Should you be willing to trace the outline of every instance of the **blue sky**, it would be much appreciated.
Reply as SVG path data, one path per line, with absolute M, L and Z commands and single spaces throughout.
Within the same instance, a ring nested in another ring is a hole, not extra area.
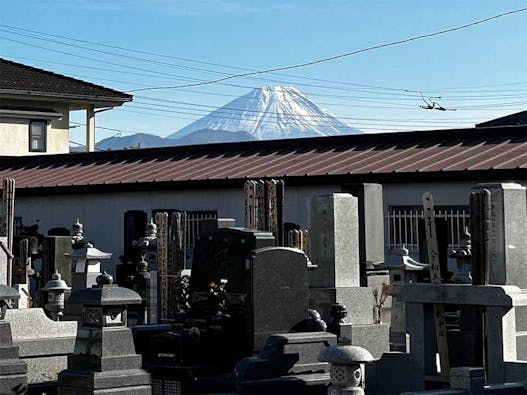
M 527 1 L 394 1 L 294 0 L 272 1 L 196 0 L 192 1 L 170 0 L 87 1 L 83 0 L 20 0 L 1 5 L 0 22 L 0 56 L 125 91 L 151 86 L 177 85 L 189 81 L 215 79 L 222 73 L 237 73 L 238 69 L 199 63 L 205 62 L 242 68 L 261 69 L 299 63 L 460 25 L 503 12 L 527 6 Z M 262 85 L 293 85 L 336 115 L 345 118 L 351 125 L 369 132 L 472 126 L 476 122 L 527 109 L 527 11 L 453 33 L 369 52 L 331 62 L 286 72 L 288 76 L 266 75 L 229 81 L 233 86 L 219 84 L 178 90 L 137 91 L 135 104 L 98 114 L 97 125 L 127 133 L 144 132 L 167 136 L 211 110 L 207 106 L 222 106 L 234 98 Z M 436 100 L 444 107 L 458 109 L 454 111 L 423 110 L 419 93 L 399 91 L 385 88 L 415 89 Z M 45 33 L 164 55 L 160 57 L 114 49 L 40 34 Z M 97 129 L 97 139 L 116 135 L 115 130 Z M 72 129 L 72 140 L 83 142 L 83 129 Z M 73 113 L 72 122 L 84 123 L 84 113 Z M 185 105 L 158 101 L 159 99 L 189 102 Z M 324 82 L 297 78 L 290 75 L 328 80 Z M 350 84 L 372 85 L 378 88 L 358 87 Z M 28 29 L 38 33 L 16 30 L 11 27 Z M 56 41 L 71 43 L 78 47 L 64 45 Z M 86 48 L 109 52 L 101 53 Z

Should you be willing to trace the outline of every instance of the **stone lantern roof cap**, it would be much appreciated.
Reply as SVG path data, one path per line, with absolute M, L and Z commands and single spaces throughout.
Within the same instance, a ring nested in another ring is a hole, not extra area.
M 11 287 L 4 284 L 0 284 L 0 300 L 9 300 L 18 299 L 21 297 L 20 296 L 17 290 Z
M 112 253 L 103 252 L 98 249 L 94 247 L 82 247 L 84 248 L 73 249 L 72 252 L 65 254 L 71 257 L 77 258 L 81 258 L 97 260 L 111 259 Z
M 116 284 L 104 284 L 102 285 L 93 285 L 92 288 L 83 289 L 75 292 L 69 297 L 69 303 L 82 305 L 101 306 L 134 305 L 143 303 L 141 296 L 134 291 L 124 287 L 120 287 Z
M 64 280 L 61 279 L 61 277 L 60 273 L 56 272 L 52 275 L 52 278 L 46 283 L 44 288 L 41 289 L 44 291 L 57 291 L 55 290 L 65 291 L 71 289 Z
M 340 364 L 348 364 L 369 362 L 374 360 L 374 358 L 370 352 L 362 347 L 348 345 L 346 346 L 330 346 L 325 349 L 319 354 L 318 359 L 319 361 Z

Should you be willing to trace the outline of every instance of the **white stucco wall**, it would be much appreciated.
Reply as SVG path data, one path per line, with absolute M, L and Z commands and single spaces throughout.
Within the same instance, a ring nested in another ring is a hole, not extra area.
M 217 190 L 142 192 L 112 193 L 81 195 L 66 195 L 30 197 L 17 196 L 15 206 L 15 214 L 22 217 L 24 225 L 39 223 L 41 233 L 46 234 L 49 229 L 55 227 L 71 227 L 77 216 L 84 225 L 85 234 L 99 249 L 114 253 L 113 264 L 118 263 L 118 256 L 122 253 L 123 243 L 123 223 L 124 213 L 129 210 L 143 210 L 150 214 L 153 209 L 210 210 L 217 210 L 219 217 L 235 218 L 239 226 L 244 226 L 244 203 L 243 189 L 219 189 Z M 341 188 L 336 186 L 314 187 L 286 188 L 284 221 L 298 223 L 302 226 L 307 226 L 307 198 L 311 195 L 322 193 L 338 192 Z
M 69 109 L 67 105 L 44 103 L 24 103 L 24 107 L 19 103 L 6 103 L 2 102 L 5 105 L 10 105 L 20 107 L 52 109 L 64 115 L 59 119 L 47 121 L 47 131 L 46 152 L 29 152 L 29 127 L 30 119 L 0 117 L 0 155 L 12 156 L 69 153 Z
M 31 225 L 38 221 L 41 233 L 46 234 L 49 229 L 55 227 L 65 227 L 70 228 L 77 216 L 84 225 L 85 234 L 89 240 L 93 240 L 96 246 L 102 250 L 115 253 L 109 268 L 117 263 L 123 247 L 123 214 L 129 210 L 143 210 L 150 214 L 153 209 L 217 210 L 219 217 L 236 219 L 239 226 L 244 226 L 244 198 L 242 189 L 216 189 L 210 190 L 166 191 L 90 194 L 33 196 L 16 196 L 15 214 L 22 217 L 24 225 Z M 384 203 L 384 211 L 386 215 L 389 206 L 410 205 L 421 205 L 421 194 L 426 191 L 433 192 L 436 205 L 468 205 L 468 198 L 471 187 L 476 183 L 468 182 L 387 184 L 383 185 Z M 307 203 L 309 196 L 341 191 L 340 185 L 323 186 L 286 187 L 284 214 L 284 222 L 294 222 L 303 227 L 307 227 Z

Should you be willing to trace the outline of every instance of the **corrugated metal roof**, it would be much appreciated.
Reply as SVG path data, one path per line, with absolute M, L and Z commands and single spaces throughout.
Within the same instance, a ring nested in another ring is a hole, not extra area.
M 288 179 L 298 178 L 323 180 L 335 177 L 359 176 L 405 178 L 409 180 L 420 174 L 432 175 L 440 173 L 452 176 L 462 173 L 467 177 L 469 172 L 509 171 L 525 179 L 527 164 L 527 127 L 501 127 L 360 135 L 216 144 L 193 146 L 71 154 L 0 158 L 0 178 L 11 177 L 16 179 L 17 189 L 47 189 L 56 190 L 92 186 L 128 185 L 182 183 L 188 186 L 195 181 L 202 185 L 229 180 L 241 180 L 249 178 L 282 177 Z
M 475 125 L 477 127 L 487 127 L 500 126 L 523 125 L 527 125 L 527 110 L 512 114 L 511 114 L 498 118 L 483 122 Z
M 73 98 L 78 97 L 121 102 L 126 102 L 132 100 L 132 96 L 128 94 L 98 85 L 41 69 L 29 66 L 2 58 L 0 58 L 0 93 L 23 94 L 32 94 L 60 96 L 64 98 L 71 97 Z

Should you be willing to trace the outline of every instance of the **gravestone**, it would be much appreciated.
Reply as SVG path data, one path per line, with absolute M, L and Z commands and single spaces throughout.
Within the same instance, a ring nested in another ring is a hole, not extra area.
M 526 240 L 527 216 L 526 187 L 513 183 L 494 183 L 492 184 L 479 184 L 471 191 L 476 192 L 486 190 L 490 192 L 490 218 L 488 226 L 488 239 L 486 246 L 488 267 L 487 271 L 489 284 L 506 285 L 515 285 L 523 289 L 527 289 L 527 244 Z M 520 359 L 527 359 L 527 307 L 517 307 L 515 313 L 517 332 L 516 341 L 520 353 Z
M 254 230 L 235 228 L 223 228 L 211 234 L 201 234 L 196 244 L 190 287 L 190 302 L 191 310 L 186 314 L 184 328 L 196 328 L 202 333 L 199 347 L 193 349 L 192 354 L 196 363 L 206 361 L 228 366 L 240 358 L 260 349 L 269 335 L 273 333 L 291 331 L 294 327 L 307 321 L 308 317 L 308 261 L 304 253 L 295 249 L 274 247 L 274 238 L 271 233 Z
M 228 280 L 230 292 L 239 292 L 245 290 L 245 260 L 251 251 L 260 248 L 274 246 L 274 238 L 271 233 L 263 231 L 251 230 L 240 228 L 222 228 L 211 234 L 206 234 L 198 237 L 194 251 L 191 280 L 190 285 L 191 292 L 194 290 L 201 290 L 206 291 L 211 281 L 219 282 L 222 278 Z
M 310 293 L 309 291 L 310 307 L 320 312 L 323 320 L 327 322 L 331 322 L 330 309 L 331 304 L 339 303 L 349 308 L 345 322 L 356 324 L 373 324 L 373 290 L 367 287 L 360 287 L 360 281 L 358 211 L 358 199 L 350 194 L 341 193 L 313 196 L 309 202 L 309 246 L 311 263 L 318 266 L 316 270 L 309 272 Z
M 347 313 L 339 326 L 341 335 L 351 338 L 353 345 L 363 347 L 374 352 L 377 357 L 389 349 L 389 328 L 387 324 L 374 323 L 374 315 L 375 299 L 372 287 L 360 286 L 361 273 L 360 268 L 358 198 L 346 193 L 334 193 L 327 195 L 320 195 L 312 197 L 309 202 L 309 233 L 310 259 L 317 269 L 309 273 L 310 277 L 309 300 L 310 308 L 319 311 L 324 321 L 329 322 L 334 321 L 331 312 L 331 306 L 338 304 L 346 307 Z
M 363 183 L 359 184 L 350 184 L 342 186 L 342 192 L 350 193 L 354 196 L 358 198 L 359 241 L 359 256 L 361 275 L 361 285 L 364 286 L 368 285 L 366 277 L 366 270 L 373 269 L 375 265 L 384 262 L 384 224 L 383 189 L 381 184 L 369 183 Z
M 231 228 L 236 227 L 236 220 L 233 218 L 208 218 L 200 220 L 200 227 L 201 233 L 212 233 L 216 231 L 221 228 Z
M 499 285 L 515 285 L 523 289 L 527 289 L 527 246 L 525 234 L 527 223 L 526 188 L 518 184 L 510 183 L 503 183 L 499 184 L 479 184 L 472 190 L 476 192 L 483 189 L 490 191 L 490 238 L 488 247 L 489 251 L 489 283 Z
M 248 259 L 249 283 L 250 288 L 246 290 L 249 296 L 249 331 L 252 332 L 251 339 L 253 350 L 261 349 L 268 336 L 274 333 L 292 330 L 295 325 L 307 319 L 308 315 L 308 264 L 306 255 L 300 250 L 283 247 L 267 247 L 252 251 Z
M 41 272 L 42 278 L 41 283 L 46 284 L 51 278 L 53 274 L 57 271 L 61 274 L 63 280 L 70 286 L 72 285 L 72 276 L 71 260 L 67 254 L 71 253 L 71 236 L 45 236 L 42 241 L 42 268 Z
M 136 249 L 134 249 L 133 242 L 143 237 L 147 223 L 147 213 L 141 210 L 129 210 L 124 213 L 124 230 L 123 234 L 124 238 L 123 243 L 124 259 L 125 263 L 129 261 L 137 261 L 139 257 Z
M 310 273 L 310 286 L 322 288 L 356 287 L 360 286 L 359 258 L 358 199 L 349 194 L 341 193 L 336 193 L 328 195 L 320 195 L 312 197 L 309 202 L 309 222 L 310 254 L 311 261 L 318 266 L 317 270 Z

